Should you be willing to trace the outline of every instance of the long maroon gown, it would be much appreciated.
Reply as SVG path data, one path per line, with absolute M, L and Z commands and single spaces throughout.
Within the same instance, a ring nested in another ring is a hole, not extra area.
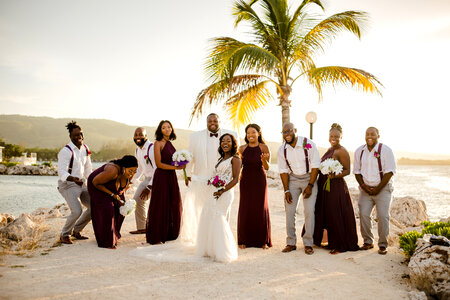
M 105 164 L 91 173 L 88 179 L 88 191 L 90 196 L 91 206 L 91 211 L 92 223 L 98 247 L 107 248 L 113 247 L 117 245 L 117 243 L 121 236 L 120 231 L 124 218 L 120 213 L 119 209 L 120 207 L 119 203 L 108 194 L 97 189 L 92 182 L 95 176 L 102 172 L 107 164 Z M 120 187 L 117 191 L 116 180 L 111 180 L 105 184 L 105 187 L 115 194 L 120 194 L 120 198 L 124 201 L 124 196 Z
M 244 245 L 247 247 L 261 247 L 265 245 L 272 247 L 271 236 L 271 228 L 267 192 L 267 181 L 266 174 L 261 161 L 261 156 L 262 152 L 259 146 L 253 147 L 247 146 L 242 155 L 242 159 L 243 167 L 240 182 L 240 199 L 238 217 L 238 245 Z
M 317 246 L 321 245 L 323 234 L 323 230 L 327 228 L 328 240 L 328 248 L 332 250 L 337 250 L 338 252 L 355 251 L 359 249 L 355 217 L 352 202 L 346 182 L 343 178 L 335 178 L 330 180 L 330 192 L 325 191 L 323 187 L 327 179 L 327 175 L 324 175 L 319 172 L 318 187 L 319 188 L 315 207 L 315 229 L 313 237 L 314 242 Z M 334 152 L 334 148 L 331 148 L 322 156 L 321 161 L 331 158 Z
M 154 173 L 151 198 L 148 213 L 146 229 L 146 239 L 148 243 L 153 244 L 164 243 L 164 242 L 177 239 L 180 229 L 182 210 L 182 206 L 181 197 L 176 175 L 175 170 L 169 170 L 157 168 Z M 172 156 L 176 149 L 168 140 L 161 152 L 161 162 L 167 164 L 172 164 Z

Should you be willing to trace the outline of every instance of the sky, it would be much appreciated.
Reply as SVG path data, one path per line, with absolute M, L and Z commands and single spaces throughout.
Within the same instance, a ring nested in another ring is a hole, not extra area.
M 208 83 L 203 69 L 212 37 L 227 36 L 250 42 L 244 26 L 235 28 L 231 11 L 232 1 L 226 0 L 157 1 L 131 0 L 126 1 L 110 0 L 42 0 L 38 1 L 0 0 L 0 114 L 17 114 L 37 116 L 110 119 L 132 125 L 156 126 L 161 119 L 170 119 L 175 127 L 196 130 L 205 129 L 206 113 L 219 112 L 223 127 L 232 127 L 221 106 L 207 108 L 204 115 L 189 126 L 190 112 L 197 95 Z M 328 131 L 332 123 L 337 122 L 344 128 L 342 144 L 351 151 L 364 143 L 365 128 L 375 125 L 380 131 L 380 140 L 396 151 L 450 155 L 450 141 L 445 134 L 449 127 L 449 113 L 448 72 L 450 65 L 450 0 L 420 0 L 323 0 L 326 9 L 321 18 L 348 10 L 360 10 L 369 13 L 370 19 L 364 28 L 361 41 L 347 33 L 340 34 L 315 61 L 317 66 L 338 65 L 362 69 L 375 75 L 383 83 L 382 96 L 365 94 L 347 87 L 327 88 L 320 104 L 315 90 L 304 81 L 298 80 L 293 87 L 291 117 L 300 135 L 309 136 L 309 125 L 305 120 L 306 112 L 313 111 L 317 113 L 313 139 L 320 147 L 328 147 Z M 281 108 L 274 102 L 256 114 L 253 122 L 261 125 L 264 137 L 270 141 L 281 141 Z M 301 2 L 290 0 L 290 4 L 295 7 Z

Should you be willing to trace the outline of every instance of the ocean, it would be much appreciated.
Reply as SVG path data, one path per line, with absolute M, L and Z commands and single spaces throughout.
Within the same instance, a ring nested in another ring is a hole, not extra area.
M 427 208 L 427 213 L 432 221 L 436 221 L 442 218 L 450 216 L 450 166 L 423 166 L 399 165 L 397 172 L 394 177 L 394 197 L 399 197 L 408 196 L 425 201 Z M 22 213 L 29 213 L 40 207 L 52 207 L 64 201 L 57 189 L 57 182 L 58 178 L 55 176 L 32 176 L 10 175 L 0 175 L 0 212 L 5 213 L 10 213 L 16 216 Z M 357 183 L 352 174 L 346 177 L 347 184 L 351 188 L 357 188 Z M 275 199 L 269 199 L 269 201 L 275 201 Z M 102 164 L 97 164 L 95 168 Z

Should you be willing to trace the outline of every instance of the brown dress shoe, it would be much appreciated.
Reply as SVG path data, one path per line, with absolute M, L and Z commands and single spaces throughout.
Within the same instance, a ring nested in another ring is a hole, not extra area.
M 69 236 L 61 236 L 60 239 L 61 243 L 68 244 L 73 244 L 73 242 L 71 241 Z
M 380 247 L 378 251 L 379 254 L 383 255 L 387 254 L 387 250 L 386 247 Z
M 89 238 L 85 236 L 82 236 L 80 232 L 74 232 L 72 233 L 72 237 L 73 237 L 78 240 L 85 240 Z
M 310 246 L 305 246 L 305 254 L 310 255 L 312 255 L 314 252 L 313 248 Z
M 294 245 L 288 245 L 281 251 L 286 253 L 289 252 L 296 250 L 296 246 Z
M 375 245 L 371 244 L 364 243 L 363 246 L 362 246 L 358 249 L 363 250 L 368 250 L 374 248 L 374 246 Z
M 137 230 L 128 232 L 131 234 L 144 234 L 146 233 L 146 229 L 139 229 Z

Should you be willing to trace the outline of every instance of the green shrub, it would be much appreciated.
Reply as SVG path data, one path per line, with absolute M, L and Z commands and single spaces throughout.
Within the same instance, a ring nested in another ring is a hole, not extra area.
M 15 166 L 19 164 L 18 162 L 3 162 L 2 164 L 9 168 L 10 167 Z
M 422 231 L 422 234 L 432 234 L 438 236 L 443 236 L 447 238 L 450 238 L 450 222 L 431 222 L 425 221 L 422 223 L 424 227 Z
M 403 253 L 407 256 L 410 257 L 413 255 L 416 248 L 416 242 L 418 238 L 422 238 L 423 234 L 416 231 L 412 231 L 404 234 L 400 236 L 399 241 L 400 248 L 403 249 Z
M 432 234 L 438 236 L 443 236 L 450 239 L 450 222 L 434 222 L 424 221 L 422 224 L 424 227 L 421 232 L 414 231 L 408 232 L 400 236 L 399 241 L 400 248 L 403 249 L 403 253 L 410 258 L 414 253 L 416 248 L 416 242 L 418 238 L 422 238 L 426 234 Z
M 52 167 L 52 161 L 48 161 L 50 162 L 43 162 L 42 164 L 43 166 Z

